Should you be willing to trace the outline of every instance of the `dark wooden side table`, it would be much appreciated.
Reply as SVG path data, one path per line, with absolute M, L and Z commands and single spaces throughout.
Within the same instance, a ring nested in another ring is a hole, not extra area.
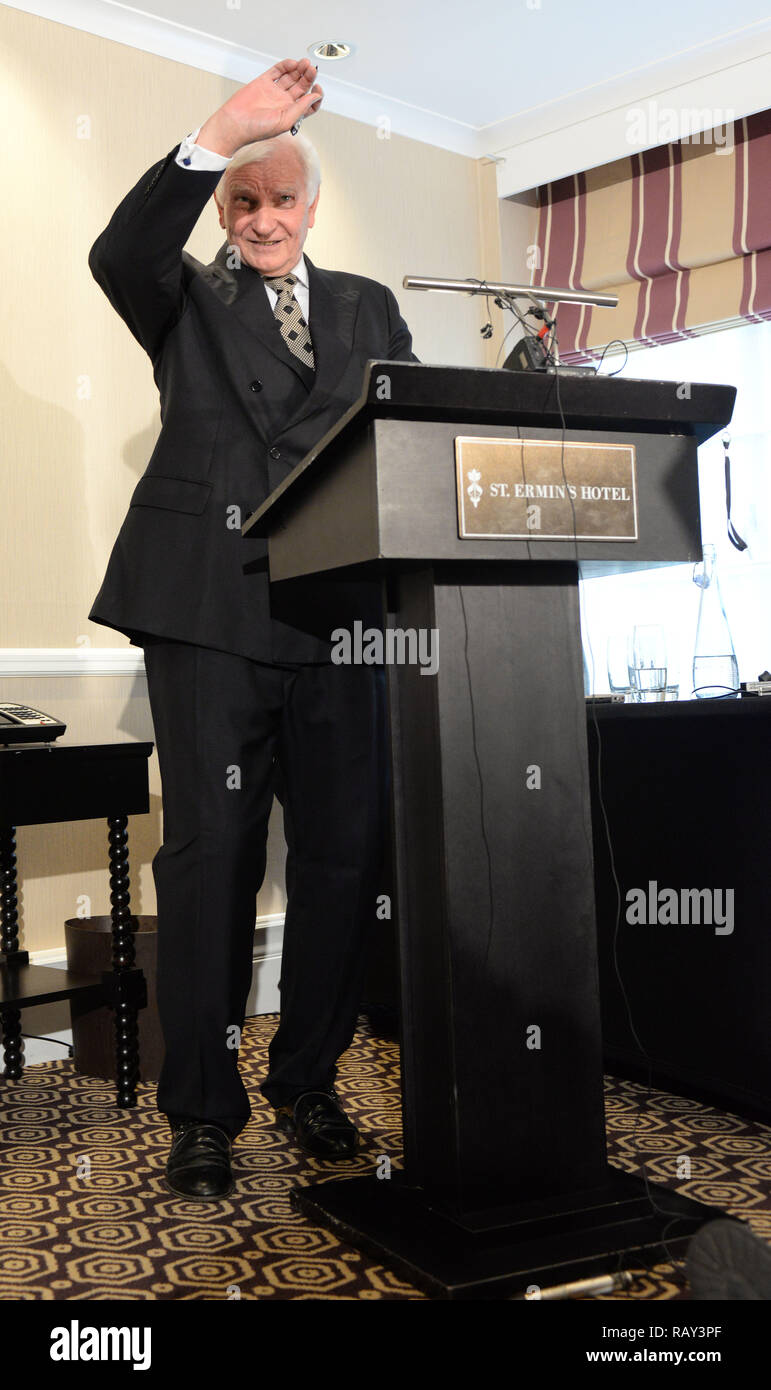
M 137 1011 L 146 1005 L 146 986 L 143 972 L 135 966 L 134 927 L 130 912 L 128 840 L 128 816 L 149 811 L 148 761 L 154 745 L 146 741 L 98 745 L 36 744 L 0 746 L 0 1011 L 6 1080 L 18 1080 L 23 1073 L 24 1049 L 21 1028 L 21 1009 L 71 997 L 109 1003 L 115 1014 L 118 1106 L 135 1106 L 139 1066 Z M 18 894 L 15 827 L 103 817 L 107 819 L 113 949 L 113 970 L 102 974 L 101 981 L 55 968 L 31 965 L 27 951 L 19 950 Z

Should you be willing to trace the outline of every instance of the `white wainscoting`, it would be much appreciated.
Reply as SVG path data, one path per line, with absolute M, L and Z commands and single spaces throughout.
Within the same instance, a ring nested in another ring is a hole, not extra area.
M 61 677 L 91 675 L 107 675 L 144 674 L 144 653 L 142 648 L 129 646 L 113 648 L 84 646 L 60 648 L 0 648 L 0 676 L 37 677 Z

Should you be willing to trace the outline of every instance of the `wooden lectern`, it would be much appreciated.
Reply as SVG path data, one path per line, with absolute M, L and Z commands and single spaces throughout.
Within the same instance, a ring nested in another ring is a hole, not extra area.
M 678 1251 L 704 1221 L 723 1214 L 607 1165 L 605 1141 L 587 745 L 578 592 L 578 561 L 595 573 L 701 559 L 696 447 L 731 419 L 735 388 L 641 381 L 369 362 L 361 398 L 248 520 L 242 533 L 267 537 L 272 582 L 306 584 L 315 609 L 329 579 L 358 585 L 364 612 L 368 594 L 379 594 L 381 623 L 390 630 L 438 632 L 438 670 L 428 675 L 415 660 L 388 664 L 394 852 L 400 968 L 404 1173 L 330 1181 L 296 1189 L 296 1203 L 312 1218 L 395 1267 L 437 1297 L 492 1297 L 647 1262 L 646 1252 Z M 590 501 L 616 456 L 631 470 L 622 519 L 606 521 Z M 488 518 L 475 534 L 475 508 L 485 505 Z M 332 605 L 326 635 L 339 625 Z

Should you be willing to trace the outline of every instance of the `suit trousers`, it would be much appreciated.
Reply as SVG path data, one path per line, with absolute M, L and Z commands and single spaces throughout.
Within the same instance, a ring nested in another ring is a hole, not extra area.
M 146 637 L 142 642 L 162 782 L 163 842 L 153 861 L 158 917 L 157 998 L 166 1051 L 156 1099 L 161 1112 L 217 1123 L 234 1137 L 245 1127 L 252 1110 L 238 1068 L 238 1047 L 252 975 L 256 896 L 265 876 L 269 816 L 279 778 L 287 850 L 287 901 L 280 983 L 280 1022 L 270 1045 L 268 1075 L 260 1089 L 274 1107 L 289 1102 L 303 1090 L 329 1087 L 335 1081 L 337 1060 L 353 1039 L 376 914 L 387 799 L 385 682 L 382 668 L 332 665 L 269 666 L 238 655 L 177 641 Z

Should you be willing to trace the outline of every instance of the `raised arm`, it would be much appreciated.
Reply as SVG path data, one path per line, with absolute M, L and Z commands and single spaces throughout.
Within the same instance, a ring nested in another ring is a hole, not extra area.
M 184 169 L 176 163 L 179 145 L 145 174 L 120 203 L 107 226 L 92 246 L 88 261 L 93 276 L 138 341 L 154 361 L 166 335 L 184 310 L 185 290 L 182 251 L 202 211 L 221 178 L 222 171 Z M 314 82 L 316 70 L 309 59 L 280 61 L 237 92 L 209 118 L 199 132 L 196 143 L 228 160 L 243 145 L 278 135 L 318 109 L 324 93 Z

